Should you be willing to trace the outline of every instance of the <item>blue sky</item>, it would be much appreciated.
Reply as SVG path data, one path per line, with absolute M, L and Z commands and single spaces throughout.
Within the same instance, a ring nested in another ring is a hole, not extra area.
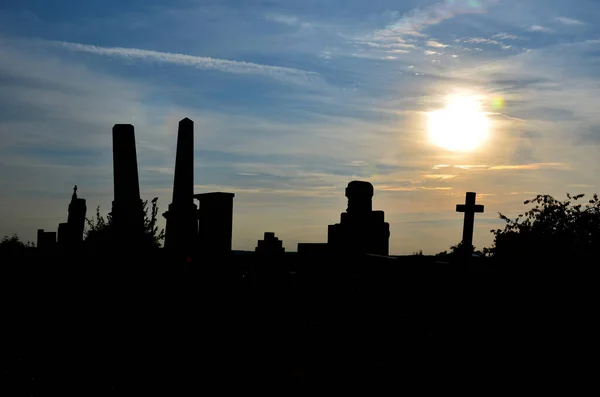
M 234 249 L 252 249 L 265 231 L 274 231 L 288 251 L 295 251 L 298 242 L 326 242 L 327 224 L 336 223 L 345 207 L 344 186 L 353 179 L 370 180 L 375 186 L 374 208 L 384 210 L 391 229 L 391 253 L 440 252 L 461 239 L 462 217 L 453 210 L 467 191 L 476 191 L 486 213 L 477 215 L 474 242 L 479 247 L 491 245 L 490 229 L 500 227 L 497 212 L 515 215 L 525 209 L 522 201 L 536 194 L 592 193 L 597 191 L 600 113 L 597 109 L 600 44 L 600 3 L 590 0 L 523 0 L 365 1 L 359 0 L 249 1 L 46 1 L 8 0 L 0 6 L 0 236 L 16 233 L 32 241 L 38 228 L 54 230 L 66 217 L 72 186 L 77 183 L 80 196 L 87 199 L 90 216 L 98 204 L 106 214 L 112 201 L 111 127 L 117 122 L 135 125 L 142 194 L 147 200 L 158 196 L 162 210 L 171 202 L 177 122 L 187 116 L 196 122 L 196 192 L 234 191 Z M 427 136 L 426 113 L 443 107 L 446 96 L 456 92 L 477 93 L 492 125 L 488 141 L 470 153 L 447 151 L 430 143 Z M 491 105 L 500 98 L 504 105 L 499 108 Z

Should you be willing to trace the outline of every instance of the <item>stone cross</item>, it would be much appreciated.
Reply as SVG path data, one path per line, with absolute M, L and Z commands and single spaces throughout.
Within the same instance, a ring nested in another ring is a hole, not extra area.
M 467 250 L 472 250 L 473 235 L 474 223 L 474 213 L 484 213 L 484 206 L 482 205 L 475 204 L 476 200 L 476 192 L 466 192 L 465 204 L 456 204 L 456 212 L 464 212 L 464 217 L 463 234 L 462 241 L 463 247 Z

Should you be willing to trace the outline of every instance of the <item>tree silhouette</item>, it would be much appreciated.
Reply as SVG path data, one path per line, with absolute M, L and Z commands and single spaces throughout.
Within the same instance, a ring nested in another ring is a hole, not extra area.
M 519 259 L 525 259 L 533 262 L 541 260 L 556 262 L 557 258 L 577 260 L 587 258 L 597 254 L 600 243 L 600 201 L 596 193 L 584 206 L 579 200 L 583 198 L 584 194 L 572 195 L 567 192 L 567 199 L 563 201 L 558 200 L 549 195 L 538 195 L 530 200 L 526 200 L 524 204 L 532 204 L 534 207 L 512 219 L 499 212 L 499 217 L 506 222 L 504 229 L 490 230 L 494 235 L 494 245 L 488 250 L 495 258 L 507 261 Z
M 113 239 L 112 226 L 113 228 L 113 220 L 111 214 L 108 214 L 105 219 L 100 213 L 100 207 L 97 206 L 95 217 L 86 219 L 85 241 L 87 246 L 92 249 L 103 249 L 111 246 Z M 157 204 L 157 198 L 152 200 L 152 208 L 148 207 L 148 200 L 143 201 L 144 221 L 144 232 L 143 239 L 144 245 L 148 248 L 159 248 L 164 237 L 164 229 L 158 229 L 158 214 L 159 208 Z
M 33 242 L 22 242 L 17 234 L 13 234 L 11 237 L 5 236 L 0 241 L 0 256 L 13 256 L 21 254 L 28 248 L 34 247 Z
M 440 257 L 446 259 L 458 259 L 464 255 L 463 243 L 462 241 L 457 244 L 452 246 L 447 250 L 440 252 L 434 256 Z M 489 248 L 485 248 L 482 250 L 476 250 L 476 246 L 472 246 L 471 250 L 467 251 L 478 256 L 488 256 Z

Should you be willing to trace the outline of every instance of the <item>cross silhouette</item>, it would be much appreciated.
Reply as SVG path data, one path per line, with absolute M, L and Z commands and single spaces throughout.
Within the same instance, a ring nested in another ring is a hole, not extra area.
M 463 236 L 462 239 L 463 247 L 468 250 L 472 249 L 473 232 L 474 224 L 474 213 L 484 213 L 484 206 L 482 205 L 475 204 L 476 200 L 476 192 L 466 192 L 465 204 L 456 204 L 456 212 L 463 212 L 464 214 Z

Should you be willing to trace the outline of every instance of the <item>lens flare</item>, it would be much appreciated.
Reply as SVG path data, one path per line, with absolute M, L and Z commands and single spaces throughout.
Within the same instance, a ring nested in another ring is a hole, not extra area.
M 505 103 L 503 98 L 499 97 L 492 100 L 492 108 L 496 110 L 498 110 L 504 108 Z

